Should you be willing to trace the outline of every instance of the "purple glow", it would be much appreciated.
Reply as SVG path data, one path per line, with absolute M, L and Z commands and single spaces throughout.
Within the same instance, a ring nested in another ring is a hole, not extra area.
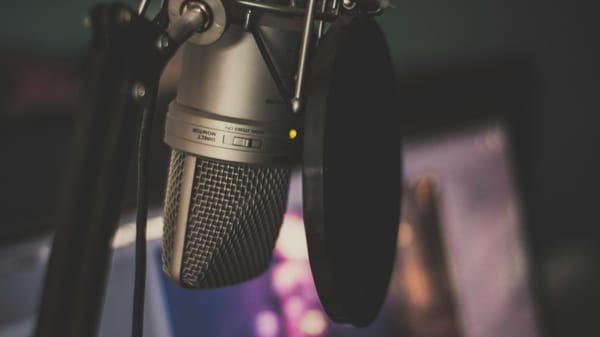
M 303 299 L 299 296 L 292 296 L 287 299 L 283 305 L 284 313 L 287 319 L 292 321 L 299 322 L 303 316 L 307 309 Z
M 279 335 L 280 327 L 278 317 L 273 311 L 265 310 L 258 313 L 255 319 L 255 330 L 256 336 L 261 337 L 275 337 Z
M 303 292 L 304 287 L 311 286 L 312 279 L 309 264 L 305 263 L 283 262 L 285 263 L 280 263 L 275 266 L 272 275 L 272 283 L 273 287 L 279 296 L 284 297 L 290 296 L 299 292 Z

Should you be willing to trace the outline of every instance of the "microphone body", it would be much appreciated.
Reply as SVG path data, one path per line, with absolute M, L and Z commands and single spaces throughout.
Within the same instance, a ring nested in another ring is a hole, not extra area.
M 273 250 L 286 207 L 290 176 L 290 168 L 298 153 L 294 140 L 289 137 L 289 131 L 297 127 L 297 118 L 288 109 L 251 34 L 240 25 L 230 24 L 217 42 L 206 45 L 191 38 L 183 48 L 182 71 L 176 99 L 170 104 L 166 119 L 164 140 L 172 149 L 165 200 L 163 246 L 162 254 L 163 270 L 180 286 L 192 288 L 211 288 L 228 286 L 248 280 L 260 274 L 269 266 Z M 278 54 L 285 77 L 291 82 L 300 38 L 299 31 L 267 27 L 261 27 L 273 51 Z

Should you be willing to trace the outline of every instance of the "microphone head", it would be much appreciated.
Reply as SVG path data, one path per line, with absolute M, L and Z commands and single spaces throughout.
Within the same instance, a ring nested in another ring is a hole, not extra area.
M 268 268 L 286 207 L 290 176 L 290 166 L 270 167 L 215 160 L 196 156 L 173 150 L 171 156 L 164 212 L 164 225 L 162 259 L 164 271 L 181 286 L 191 288 L 218 288 L 236 284 L 256 277 Z

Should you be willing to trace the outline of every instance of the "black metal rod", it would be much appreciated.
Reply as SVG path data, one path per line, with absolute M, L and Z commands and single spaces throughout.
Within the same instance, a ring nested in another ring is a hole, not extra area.
M 149 6 L 150 2 L 150 0 L 140 0 L 140 2 L 138 8 L 138 15 L 143 16 L 144 16 Z
M 35 337 L 95 337 L 102 307 L 112 248 L 111 241 L 117 227 L 120 214 L 122 197 L 131 159 L 134 154 L 139 118 L 143 109 L 147 108 L 158 89 L 158 84 L 162 70 L 177 48 L 175 43 L 163 51 L 156 48 L 157 38 L 166 34 L 160 27 L 136 14 L 134 10 L 118 3 L 95 6 L 90 16 L 92 27 L 92 43 L 79 97 L 78 117 L 69 169 L 63 189 L 64 196 L 41 297 L 35 333 Z
M 315 15 L 316 0 L 308 0 L 308 7 L 306 12 L 305 23 L 298 63 L 296 82 L 294 93 L 291 101 L 292 107 L 294 113 L 300 113 L 303 108 L 303 91 L 305 84 L 305 78 L 309 48 L 311 39 L 313 35 L 314 24 L 313 20 Z

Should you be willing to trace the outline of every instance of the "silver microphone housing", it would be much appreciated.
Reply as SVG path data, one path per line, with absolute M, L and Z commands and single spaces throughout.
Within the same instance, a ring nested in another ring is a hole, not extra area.
M 295 141 L 289 132 L 297 127 L 297 117 L 290 112 L 271 75 L 252 35 L 240 25 L 230 24 L 219 39 L 214 43 L 203 45 L 192 38 L 183 47 L 182 71 L 176 99 L 170 104 L 166 119 L 164 140 L 172 149 L 165 201 L 162 261 L 164 270 L 176 283 L 188 288 L 212 288 L 233 285 L 255 277 L 268 268 L 286 207 L 291 165 L 297 154 Z M 278 60 L 291 82 L 300 38 L 299 31 L 267 27 L 261 27 L 271 47 L 281 56 Z

